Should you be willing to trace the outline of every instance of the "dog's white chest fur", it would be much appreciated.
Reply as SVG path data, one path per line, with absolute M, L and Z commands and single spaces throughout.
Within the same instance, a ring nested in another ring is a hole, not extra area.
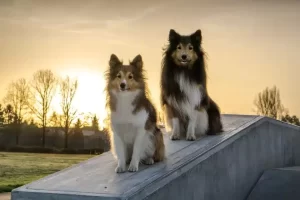
M 169 99 L 170 103 L 174 105 L 176 107 L 182 112 L 190 116 L 194 114 L 195 107 L 199 105 L 200 105 L 202 98 L 202 94 L 200 90 L 198 85 L 194 82 L 190 81 L 184 74 L 179 74 L 175 77 L 175 81 L 179 84 L 180 91 L 184 93 L 187 99 L 188 100 L 186 100 L 182 102 L 177 102 L 176 99 Z
M 144 125 L 148 117 L 148 113 L 143 109 L 134 114 L 133 113 L 134 108 L 135 108 L 133 104 L 132 104 L 137 95 L 138 95 L 139 91 L 135 91 L 133 92 L 123 92 L 113 93 L 115 96 L 117 100 L 116 107 L 115 111 L 111 113 L 111 119 L 113 124 L 132 124 L 132 125 L 137 127 L 142 126 Z
M 128 145 L 132 145 L 133 144 L 139 129 L 144 128 L 146 121 L 148 118 L 148 114 L 145 109 L 143 109 L 134 114 L 133 115 L 134 105 L 133 106 L 132 103 L 136 97 L 138 95 L 139 91 L 135 91 L 133 92 L 123 92 L 113 93 L 117 99 L 116 108 L 111 114 L 111 121 L 112 127 L 114 134 L 118 134 L 118 135 L 123 142 Z
M 192 106 L 196 106 L 200 104 L 202 98 L 202 94 L 201 93 L 199 87 L 195 82 L 191 82 L 189 79 L 184 76 L 184 74 L 179 74 L 176 78 L 176 80 L 179 85 L 181 92 L 184 92 L 186 95 L 190 105 Z

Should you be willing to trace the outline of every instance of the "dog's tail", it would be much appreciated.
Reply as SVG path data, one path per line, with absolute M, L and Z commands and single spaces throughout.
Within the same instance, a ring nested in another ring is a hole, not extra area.
M 207 111 L 209 122 L 209 126 L 208 130 L 207 135 L 215 135 L 219 133 L 223 132 L 223 126 L 221 120 L 220 110 L 217 104 L 209 97 L 209 105 Z
M 156 126 L 154 133 L 155 150 L 155 152 L 153 156 L 153 160 L 156 162 L 160 162 L 160 161 L 164 160 L 165 156 L 165 147 L 163 137 L 162 131 L 158 128 Z

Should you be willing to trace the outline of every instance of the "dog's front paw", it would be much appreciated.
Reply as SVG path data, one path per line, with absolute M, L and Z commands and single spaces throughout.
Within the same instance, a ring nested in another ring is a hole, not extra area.
M 138 170 L 138 164 L 135 164 L 131 163 L 128 169 L 129 172 L 137 172 Z
M 187 134 L 186 140 L 188 141 L 192 141 L 196 140 L 196 136 L 193 134 Z
M 153 165 L 154 164 L 154 160 L 152 158 L 148 158 L 142 161 L 145 165 Z
M 122 173 L 126 171 L 126 166 L 123 166 L 119 165 L 115 168 L 115 172 L 118 173 Z
M 195 129 L 195 125 L 194 127 L 193 123 L 189 123 L 189 124 L 186 134 L 186 140 L 188 141 L 192 141 L 196 140 Z
M 171 140 L 180 140 L 180 134 L 174 133 L 172 133 L 172 135 L 170 137 Z

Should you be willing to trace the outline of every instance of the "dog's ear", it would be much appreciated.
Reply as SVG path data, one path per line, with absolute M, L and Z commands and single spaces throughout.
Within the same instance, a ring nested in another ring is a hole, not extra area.
M 113 68 L 120 65 L 121 64 L 123 63 L 119 60 L 119 58 L 114 54 L 113 53 L 110 57 L 109 64 L 110 68 Z
M 180 36 L 174 29 L 170 29 L 169 34 L 169 42 L 172 42 L 177 40 Z
M 142 57 L 140 54 L 136 56 L 130 63 L 131 65 L 136 67 L 140 69 L 143 67 L 143 62 Z
M 200 45 L 202 41 L 202 34 L 200 29 L 197 29 L 199 30 L 195 30 L 197 31 L 192 34 L 191 35 L 192 40 L 193 40 Z

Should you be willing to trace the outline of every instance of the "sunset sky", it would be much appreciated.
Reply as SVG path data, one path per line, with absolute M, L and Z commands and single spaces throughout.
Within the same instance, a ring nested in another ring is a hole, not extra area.
M 202 29 L 203 39 L 203 46 L 208 54 L 208 89 L 213 99 L 217 101 L 223 113 L 234 113 L 253 114 L 253 102 L 255 95 L 266 87 L 276 85 L 280 88 L 283 105 L 288 108 L 291 114 L 300 115 L 300 2 L 295 0 L 241 0 L 157 1 L 86 0 L 88 1 L 70 0 L 0 0 L 0 100 L 5 94 L 5 90 L 9 82 L 22 77 L 31 78 L 33 73 L 39 69 L 50 69 L 58 75 L 70 75 L 79 79 L 79 87 L 75 104 L 81 112 L 93 112 L 103 116 L 104 106 L 104 87 L 103 72 L 107 69 L 109 56 L 113 53 L 127 62 L 138 54 L 142 55 L 148 75 L 150 88 L 153 99 L 158 106 L 159 100 L 159 82 L 162 54 L 162 47 L 167 43 L 168 33 L 171 27 L 182 34 L 190 34 L 198 29 Z M 57 98 L 54 103 L 58 104 Z

